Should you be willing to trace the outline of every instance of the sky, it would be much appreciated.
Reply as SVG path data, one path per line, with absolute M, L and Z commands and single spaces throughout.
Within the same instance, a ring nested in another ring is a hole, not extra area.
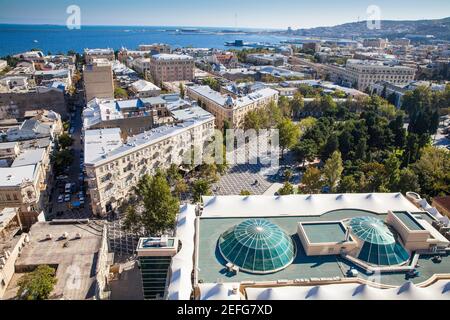
M 444 0 L 328 0 L 207 0 L 55 0 L 0 0 L 0 23 L 31 24 L 53 24 L 64 25 L 69 15 L 65 12 L 69 5 L 78 5 L 81 10 L 81 24 L 88 25 L 162 26 L 223 27 L 254 28 L 271 28 L 284 29 L 291 27 L 295 29 L 322 26 L 330 26 L 367 19 L 367 8 L 371 5 L 376 5 L 380 8 L 381 18 L 387 20 L 403 20 L 436 19 L 450 16 L 450 0 Z

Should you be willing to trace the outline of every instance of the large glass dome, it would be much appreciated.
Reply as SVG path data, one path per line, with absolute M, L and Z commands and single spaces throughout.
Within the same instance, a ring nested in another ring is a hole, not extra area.
M 352 233 L 362 241 L 364 242 L 358 257 L 359 259 L 374 265 L 397 265 L 409 260 L 409 254 L 396 239 L 396 236 L 382 220 L 371 217 L 356 217 L 351 220 L 349 225 L 352 229 Z
M 242 270 L 247 272 L 263 274 L 264 273 L 272 273 L 283 269 L 293 262 L 295 254 L 294 245 L 291 238 L 276 225 L 265 219 L 250 219 L 241 223 L 230 229 L 221 235 L 218 246 L 221 253 L 225 260 L 237 266 Z

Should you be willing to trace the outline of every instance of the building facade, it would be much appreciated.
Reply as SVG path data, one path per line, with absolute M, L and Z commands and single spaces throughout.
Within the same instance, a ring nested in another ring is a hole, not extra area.
M 194 78 L 194 69 L 195 65 L 194 60 L 191 56 L 186 55 L 166 54 L 160 54 L 150 57 L 150 73 L 152 77 L 154 82 L 158 85 L 164 82 L 185 81 L 192 81 Z
M 226 122 L 232 128 L 243 128 L 245 116 L 248 112 L 258 109 L 267 107 L 272 102 L 278 102 L 279 92 L 270 88 L 265 88 L 235 99 L 230 95 L 223 95 L 218 92 L 213 90 L 208 86 L 187 86 L 187 95 L 193 100 L 199 102 L 201 107 L 214 115 L 216 119 L 216 127 L 221 130 Z
M 85 130 L 84 148 L 85 152 L 85 166 L 93 213 L 99 216 L 104 216 L 118 207 L 128 196 L 141 177 L 146 174 L 154 174 L 159 169 L 167 168 L 172 164 L 182 164 L 185 156 L 190 153 L 194 145 L 200 146 L 210 139 L 214 133 L 214 116 L 206 115 L 174 125 L 168 125 L 159 127 L 128 139 L 125 143 L 122 142 L 120 129 Z
M 85 96 L 87 102 L 95 98 L 102 98 L 109 99 L 114 98 L 114 82 L 113 78 L 112 65 L 108 60 L 104 59 L 94 59 L 92 62 L 84 66 L 83 71 L 84 82 Z
M 112 49 L 106 48 L 108 49 L 85 49 L 84 54 L 86 64 L 92 64 L 95 59 L 105 59 L 111 62 L 115 61 L 115 57 L 114 50 Z
M 377 61 L 359 60 L 350 59 L 348 60 L 345 68 L 335 66 L 327 65 L 328 73 L 330 73 L 333 80 L 337 80 L 357 89 L 363 91 L 370 87 L 374 83 L 384 81 L 396 85 L 406 85 L 413 81 L 415 77 L 415 70 L 411 68 L 403 66 L 385 64 Z

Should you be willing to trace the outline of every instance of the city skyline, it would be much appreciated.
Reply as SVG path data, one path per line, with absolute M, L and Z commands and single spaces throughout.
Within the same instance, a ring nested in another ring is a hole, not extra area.
M 367 13 L 367 8 L 372 5 L 380 7 L 381 20 L 409 20 L 438 19 L 446 17 L 441 12 L 450 12 L 450 2 L 439 0 L 424 4 L 418 1 L 397 1 L 393 3 L 385 0 L 373 1 L 347 1 L 343 3 L 336 3 L 328 0 L 319 5 L 307 3 L 303 1 L 282 0 L 274 3 L 265 0 L 257 2 L 252 0 L 241 3 L 236 0 L 231 0 L 225 3 L 211 2 L 203 0 L 194 0 L 188 3 L 177 0 L 173 0 L 162 3 L 147 2 L 140 0 L 133 1 L 133 6 L 116 1 L 107 1 L 101 0 L 94 3 L 82 0 L 76 2 L 63 0 L 56 2 L 48 0 L 42 1 L 38 4 L 28 0 L 18 3 L 11 3 L 1 0 L 0 5 L 5 9 L 0 16 L 0 24 L 41 24 L 64 25 L 69 15 L 65 10 L 72 5 L 78 5 L 81 10 L 81 25 L 130 26 L 173 26 L 250 28 L 283 29 L 290 27 L 295 29 L 337 25 L 347 23 L 366 20 L 371 18 Z

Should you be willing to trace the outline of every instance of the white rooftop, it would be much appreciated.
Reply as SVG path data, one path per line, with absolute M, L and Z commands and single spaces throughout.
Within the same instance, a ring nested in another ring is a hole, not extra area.
M 161 90 L 159 87 L 152 83 L 148 81 L 144 80 L 139 80 L 135 82 L 131 84 L 131 85 L 133 89 L 134 90 L 138 92 L 152 91 Z
M 193 57 L 192 57 L 188 55 L 169 54 L 156 54 L 158 55 L 153 55 L 152 58 L 156 60 L 193 60 Z
M 279 92 L 270 88 L 263 88 L 260 90 L 258 90 L 247 95 L 233 100 L 234 104 L 234 109 L 244 107 L 250 104 L 275 95 Z M 207 86 L 194 86 L 189 89 L 200 95 L 205 97 L 224 107 L 226 106 L 226 103 L 229 97 L 225 95 L 223 95 Z
M 248 300 L 442 300 L 450 300 L 450 280 L 439 280 L 428 287 L 418 287 L 411 282 L 407 282 L 401 286 L 396 288 L 383 289 L 372 287 L 366 284 L 352 283 L 333 284 L 318 286 L 291 286 L 268 288 L 246 288 Z
M 19 167 L 31 165 L 35 165 L 42 161 L 43 161 L 46 150 L 42 148 L 38 148 L 40 149 L 27 149 L 20 153 L 11 165 L 11 167 Z
M 204 207 L 202 217 L 262 217 L 285 216 L 317 216 L 334 210 L 349 209 L 354 209 L 365 210 L 378 213 L 386 213 L 390 210 L 395 211 L 404 211 L 417 212 L 419 209 L 408 200 L 401 193 L 366 193 L 362 194 L 325 194 L 303 195 L 273 196 L 207 196 L 203 197 Z
M 0 187 L 12 187 L 21 185 L 24 181 L 30 181 L 30 182 L 34 181 L 37 170 L 36 171 L 37 165 L 28 165 L 26 166 L 6 168 L 0 168 Z
M 110 129 L 90 130 L 85 130 L 84 145 L 85 163 L 90 163 L 95 160 L 100 158 L 107 153 L 112 151 L 118 148 L 122 145 L 121 132 L 120 128 L 114 128 Z
M 85 134 L 85 164 L 95 164 L 95 165 L 118 158 L 123 155 L 139 149 L 148 146 L 184 132 L 202 124 L 212 120 L 214 116 L 210 115 L 189 120 L 179 124 L 173 125 L 166 125 L 155 128 L 138 135 L 129 138 L 126 143 L 122 143 L 120 136 L 120 128 L 113 129 L 91 130 L 87 130 Z

